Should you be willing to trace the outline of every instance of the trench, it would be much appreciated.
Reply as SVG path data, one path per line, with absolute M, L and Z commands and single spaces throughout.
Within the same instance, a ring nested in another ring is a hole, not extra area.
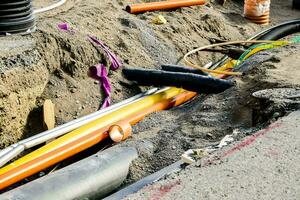
M 190 149 L 203 148 L 215 145 L 225 136 L 234 132 L 238 132 L 234 139 L 238 140 L 263 128 L 275 120 L 298 108 L 296 105 L 280 105 L 268 100 L 262 100 L 252 97 L 252 93 L 258 90 L 291 85 L 283 84 L 277 84 L 260 81 L 259 76 L 252 79 L 241 80 L 241 84 L 220 94 L 206 96 L 200 95 L 191 101 L 177 108 L 152 114 L 133 128 L 133 136 L 119 146 L 133 146 L 138 150 L 139 158 L 132 163 L 129 174 L 122 188 L 127 186 L 179 160 L 182 153 Z M 39 87 L 27 97 L 30 104 L 22 115 L 14 116 L 4 115 L 9 111 L 16 111 L 0 107 L 0 113 L 6 121 L 1 127 L 5 126 L 13 119 L 26 119 L 26 121 L 18 121 L 17 125 L 8 130 L 1 131 L 2 136 L 12 129 L 18 128 L 19 132 L 11 138 L 4 139 L 1 148 L 22 138 L 30 137 L 44 130 L 42 119 L 42 105 L 45 99 L 51 98 L 57 106 L 56 120 L 58 125 L 87 114 L 96 111 L 104 96 L 99 90 L 99 85 L 92 80 L 86 77 L 87 67 L 99 62 L 108 63 L 101 49 L 97 49 L 85 39 L 85 34 L 81 32 L 75 35 L 59 31 L 56 26 L 63 19 L 59 19 L 47 20 L 41 27 L 33 36 L 24 36 L 27 41 L 39 41 L 35 44 L 28 44 L 29 48 L 22 53 L 0 60 L 7 68 L 3 71 L 2 76 L 7 76 L 9 80 L 3 85 L 8 86 L 13 83 L 13 76 L 25 72 L 39 78 L 20 88 L 13 89 L 5 94 L 4 98 L 20 99 L 18 113 L 23 109 L 21 105 L 26 103 L 26 99 L 21 98 L 22 92 L 38 83 Z M 118 17 L 119 23 L 126 27 L 122 30 L 126 36 L 122 36 L 117 42 L 121 49 L 113 47 L 116 52 L 124 51 L 129 54 L 134 52 L 130 47 L 137 45 L 127 41 L 131 34 L 142 30 L 141 38 L 151 38 L 147 40 L 139 41 L 138 45 L 143 46 L 138 53 L 152 52 L 145 56 L 145 67 L 154 66 L 164 62 L 176 62 L 180 54 L 186 50 L 191 41 L 186 40 L 180 44 L 170 41 L 176 31 L 188 35 L 181 26 L 170 27 L 162 31 L 157 28 L 150 27 L 142 20 L 127 16 Z M 250 35 L 253 31 L 254 25 L 239 30 L 222 24 L 224 16 L 216 13 L 212 16 L 205 15 L 201 16 L 205 23 L 200 25 L 197 21 L 192 21 L 188 24 L 197 35 L 194 40 L 199 40 L 205 42 L 213 41 L 215 37 L 230 39 L 227 33 L 233 30 L 236 37 L 242 37 L 245 31 Z M 113 146 L 112 142 L 107 140 L 63 162 L 26 179 L 22 182 L 7 189 L 10 190 L 14 188 L 60 169 L 99 151 Z M 133 84 L 127 81 L 121 76 L 121 71 L 109 72 L 114 88 L 113 97 L 115 102 L 125 99 L 146 89 Z M 140 65 L 140 60 L 128 61 L 128 57 L 120 54 L 126 65 Z M 207 55 L 203 54 L 196 58 L 200 62 L 205 62 Z M 20 85 L 31 78 L 24 75 Z M 221 55 L 213 54 L 211 58 L 216 59 Z M 19 60 L 17 64 L 12 62 L 17 56 Z M 17 71 L 11 75 L 4 71 Z M 67 7 L 68 9 L 78 11 L 78 8 Z M 113 46 L 112 41 L 107 41 L 108 45 Z M 103 36 L 100 30 L 95 33 Z M 127 29 L 132 26 L 134 31 Z M 34 58 L 27 62 L 28 57 Z M 225 14 L 225 18 L 228 18 L 229 14 Z M 46 28 L 47 24 L 52 24 L 51 26 Z M 73 16 L 67 16 L 69 20 Z M 84 16 L 84 12 L 79 13 Z M 178 20 L 183 20 L 184 16 Z

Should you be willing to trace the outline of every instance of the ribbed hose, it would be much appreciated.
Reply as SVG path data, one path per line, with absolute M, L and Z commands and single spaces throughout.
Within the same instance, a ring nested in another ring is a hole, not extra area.
M 208 75 L 208 74 L 200 70 L 186 67 L 177 65 L 165 64 L 161 66 L 162 70 L 165 71 L 174 72 L 191 73 L 201 75 L 206 75 L 204 76 Z
M 224 80 L 202 75 L 190 73 L 174 72 L 169 72 L 157 70 L 148 70 L 134 69 L 124 68 L 123 71 L 124 76 L 129 80 L 137 82 L 138 85 L 149 86 L 154 86 L 158 87 L 165 86 L 171 86 L 188 90 L 203 94 L 220 93 L 233 86 L 234 86 L 234 82 L 230 80 Z
M 31 29 L 34 28 L 35 24 L 35 18 L 33 14 L 32 1 L 33 0 L 1 0 L 0 5 L 0 33 L 1 35 L 17 33 L 26 32 Z

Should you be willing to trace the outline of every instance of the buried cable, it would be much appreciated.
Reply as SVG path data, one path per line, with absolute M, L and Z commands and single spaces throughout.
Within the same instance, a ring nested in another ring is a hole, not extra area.
M 255 39 L 260 40 L 264 39 L 271 40 L 281 39 L 282 37 L 289 36 L 287 35 L 282 35 L 282 33 L 279 35 L 274 34 L 275 31 L 282 30 L 291 25 L 300 24 L 300 18 L 298 19 L 290 20 L 279 24 L 259 32 L 248 39 L 247 41 L 253 40 Z M 222 62 L 217 62 L 213 68 L 211 69 L 213 69 L 217 68 L 221 66 Z M 222 60 L 226 60 L 230 57 L 226 56 L 224 56 L 220 59 Z M 199 67 L 195 65 L 196 68 Z M 288 34 L 288 32 L 285 33 Z
M 183 59 L 184 59 L 185 64 L 191 67 L 202 70 L 202 71 L 216 74 L 233 75 L 233 76 L 242 75 L 242 73 L 241 72 L 237 72 L 227 71 L 217 70 L 207 69 L 201 66 L 195 64 L 188 59 L 190 56 L 200 51 L 202 51 L 206 49 L 211 48 L 228 45 L 241 44 L 246 44 L 250 43 L 251 44 L 268 43 L 272 43 L 275 41 L 265 40 L 248 40 L 246 41 L 231 41 L 220 43 L 203 46 L 196 49 L 192 50 L 186 54 L 185 54 Z
M 108 131 L 111 126 L 118 123 L 118 121 L 126 119 L 133 125 L 146 116 L 151 113 L 154 112 L 180 105 L 185 102 L 196 96 L 196 93 L 185 91 L 181 89 L 171 88 L 167 90 L 156 94 L 120 109 L 118 112 L 114 112 L 77 129 L 64 136 L 61 137 L 33 152 L 6 166 L 0 170 L 0 190 L 53 165 L 82 151 L 100 142 L 109 137 Z

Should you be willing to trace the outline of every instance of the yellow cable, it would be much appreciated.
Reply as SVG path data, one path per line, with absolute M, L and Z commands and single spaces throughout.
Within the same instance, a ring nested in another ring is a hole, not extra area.
M 229 72 L 218 70 L 213 70 L 202 67 L 195 64 L 188 60 L 188 57 L 196 52 L 204 50 L 208 48 L 212 48 L 221 46 L 237 44 L 252 43 L 274 43 L 274 41 L 266 40 L 248 40 L 246 41 L 232 41 L 220 43 L 203 46 L 193 50 L 185 54 L 184 58 L 185 64 L 189 66 L 200 70 L 205 72 L 219 74 L 232 75 L 236 76 L 238 75 L 242 75 L 242 73 L 240 72 Z M 284 41 L 287 42 L 289 41 Z
M 24 156 L 0 169 L 0 174 L 3 174 L 15 168 L 33 160 L 49 152 L 59 148 L 65 145 L 82 137 L 87 134 L 98 130 L 106 126 L 113 124 L 138 112 L 142 110 L 163 100 L 172 98 L 184 92 L 184 89 L 174 88 L 170 88 L 166 90 L 149 96 L 145 98 L 133 103 L 123 107 L 96 120 L 85 125 L 57 139 L 34 151 Z

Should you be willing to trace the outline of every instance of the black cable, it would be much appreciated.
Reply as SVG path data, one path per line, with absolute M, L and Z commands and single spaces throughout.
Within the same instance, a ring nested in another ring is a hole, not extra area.
M 300 22 L 300 18 L 298 19 L 290 20 L 274 26 L 265 30 L 262 31 L 256 34 L 252 37 L 250 38 L 253 39 L 257 39 L 266 35 L 271 32 L 277 30 L 275 29 L 280 29 L 286 26 L 294 24 L 299 24 Z
M 161 65 L 162 70 L 164 71 L 175 72 L 190 73 L 202 75 L 208 75 L 208 74 L 198 69 L 190 68 L 182 66 L 177 65 L 165 64 L 163 65 Z
M 294 24 L 290 24 L 280 27 L 276 28 L 265 34 L 259 37 L 258 40 L 278 40 L 292 34 L 296 34 L 294 33 L 300 32 L 300 20 L 299 22 Z

